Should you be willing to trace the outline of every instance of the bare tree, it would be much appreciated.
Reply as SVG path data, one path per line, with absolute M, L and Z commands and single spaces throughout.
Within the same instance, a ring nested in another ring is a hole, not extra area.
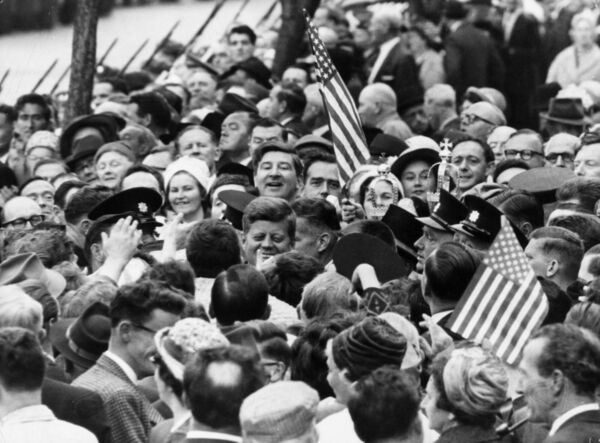
M 92 96 L 93 83 L 95 71 L 97 35 L 97 28 L 100 0 L 77 0 L 76 5 L 73 36 L 71 72 L 69 87 L 69 99 L 67 104 L 65 121 L 69 122 L 75 117 L 89 113 Z
M 304 7 L 308 12 L 311 17 L 320 4 L 320 0 L 280 0 L 282 12 L 281 23 L 281 27 L 276 47 L 276 52 L 273 67 L 273 75 L 280 77 L 288 66 L 294 63 L 300 54 L 301 47 L 304 40 L 306 25 L 302 10 Z

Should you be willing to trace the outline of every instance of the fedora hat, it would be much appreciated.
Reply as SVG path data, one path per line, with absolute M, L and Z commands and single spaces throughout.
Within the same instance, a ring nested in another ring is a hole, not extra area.
M 13 255 L 0 263 L 0 286 L 15 284 L 27 279 L 35 279 L 40 281 L 46 288 L 51 295 L 56 298 L 61 295 L 66 286 L 66 280 L 61 274 L 53 270 L 45 268 L 43 264 L 37 255 L 33 253 L 25 253 Z
M 591 123 L 590 119 L 585 114 L 584 107 L 581 98 L 551 98 L 548 112 L 540 113 L 540 117 L 546 120 L 569 125 L 582 126 Z
M 408 149 L 408 145 L 401 139 L 391 135 L 381 133 L 383 134 L 377 134 L 369 146 L 370 155 L 384 155 L 394 157 L 400 155 Z
M 396 245 L 399 253 L 406 258 L 415 262 L 417 258 L 417 253 L 413 245 L 423 235 L 423 225 L 416 220 L 415 216 L 406 210 L 396 205 L 390 205 L 386 213 L 381 221 L 387 225 L 392 231 L 396 241 Z
M 86 308 L 78 318 L 64 319 L 58 320 L 50 329 L 49 337 L 53 346 L 67 359 L 81 367 L 87 369 L 93 366 L 102 353 L 107 350 L 111 331 L 111 320 L 109 314 L 109 307 L 102 302 L 95 302 Z

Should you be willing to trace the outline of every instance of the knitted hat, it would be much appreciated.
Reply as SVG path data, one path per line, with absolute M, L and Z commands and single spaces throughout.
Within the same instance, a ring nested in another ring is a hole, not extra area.
M 407 343 L 406 338 L 394 329 L 386 320 L 376 317 L 368 317 L 353 327 L 344 331 L 334 338 L 332 344 L 332 351 L 334 360 L 338 368 L 348 370 L 348 376 L 353 381 L 357 380 L 382 366 L 389 364 L 394 365 L 400 368 L 406 351 Z
M 244 439 L 266 443 L 275 443 L 297 439 L 315 433 L 315 419 L 319 398 L 319 394 L 305 383 L 296 381 L 282 381 L 277 383 L 269 384 L 255 392 L 246 398 L 241 406 L 239 415 Z
M 110 142 L 103 145 L 99 148 L 94 157 L 94 163 L 97 163 L 99 159 L 104 153 L 111 152 L 115 152 L 121 154 L 132 162 L 136 161 L 134 152 L 133 151 L 129 144 L 123 141 L 113 141 L 115 142 Z
M 180 172 L 186 172 L 198 181 L 198 182 L 207 192 L 210 187 L 210 173 L 207 164 L 202 160 L 196 158 L 186 157 L 181 157 L 167 166 L 166 170 L 163 174 L 165 183 L 165 188 L 169 187 L 170 182 L 175 175 Z
M 43 147 L 51 150 L 58 154 L 58 144 L 59 140 L 57 135 L 50 131 L 42 130 L 33 133 L 27 142 L 25 151 L 26 153 L 30 150 L 37 147 Z

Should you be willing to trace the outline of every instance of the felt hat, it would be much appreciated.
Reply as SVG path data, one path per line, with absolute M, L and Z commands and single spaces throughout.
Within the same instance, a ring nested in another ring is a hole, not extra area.
M 109 314 L 109 308 L 105 303 L 95 302 L 86 308 L 78 318 L 64 318 L 59 320 L 51 327 L 49 336 L 53 346 L 67 359 L 81 367 L 87 369 L 93 366 L 102 353 L 107 350 L 111 332 L 111 320 Z
M 370 155 L 383 155 L 393 157 L 401 155 L 404 151 L 408 149 L 408 145 L 404 141 L 397 137 L 387 134 L 377 134 L 369 146 Z
M 37 255 L 33 253 L 14 254 L 0 263 L 0 286 L 15 284 L 27 279 L 35 279 L 40 281 L 46 288 L 51 295 L 56 298 L 61 295 L 66 286 L 66 280 L 61 274 L 53 270 L 45 268 L 43 264 Z
M 566 181 L 575 177 L 574 172 L 567 168 L 543 167 L 531 169 L 520 173 L 511 179 L 508 184 L 512 189 L 524 190 L 533 194 L 539 202 L 543 204 L 552 203 L 556 201 L 556 190 Z
M 588 116 L 586 116 L 583 104 L 581 98 L 552 98 L 547 112 L 540 113 L 540 117 L 548 121 L 570 125 L 581 126 L 592 123 Z
M 234 93 L 228 92 L 224 94 L 224 95 L 221 101 L 218 106 L 218 111 L 219 111 L 226 116 L 233 113 L 238 112 L 243 112 L 258 113 L 258 110 L 255 104 L 246 98 Z
M 417 221 L 414 215 L 404 209 L 394 205 L 390 205 L 387 212 L 384 216 L 381 221 L 387 225 L 392 231 L 396 240 L 396 246 L 401 254 L 412 260 L 417 260 L 417 254 L 413 245 L 423 234 L 422 224 Z
M 75 142 L 71 154 L 67 157 L 65 161 L 69 168 L 74 169 L 78 161 L 82 160 L 89 157 L 94 157 L 96 153 L 104 143 L 104 142 L 99 136 L 91 134 L 79 139 Z
M 245 209 L 250 202 L 257 198 L 256 196 L 245 192 L 233 190 L 225 190 L 220 192 L 218 198 L 227 205 L 224 214 L 224 218 L 230 222 L 234 228 L 240 231 L 243 229 L 242 222 L 243 214 Z

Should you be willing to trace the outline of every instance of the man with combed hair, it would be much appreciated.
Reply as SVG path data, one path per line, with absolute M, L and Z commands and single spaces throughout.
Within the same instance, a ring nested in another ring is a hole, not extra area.
M 384 366 L 374 371 L 358 382 L 355 391 L 348 404 L 348 409 L 353 421 L 355 431 L 362 441 L 368 443 L 418 443 L 423 442 L 422 425 L 418 415 L 420 402 L 419 384 L 415 377 L 392 366 Z
M 548 223 L 554 218 L 558 216 L 570 215 L 576 213 L 594 214 L 596 203 L 600 198 L 600 178 L 590 177 L 577 177 L 566 181 L 557 189 L 556 194 L 557 203 L 554 209 L 548 218 Z
M 265 378 L 264 371 L 260 365 L 258 354 L 249 348 L 234 345 L 227 347 L 200 351 L 194 360 L 186 366 L 183 383 L 185 397 L 192 414 L 192 421 L 185 442 L 194 443 L 215 441 L 224 442 L 241 442 L 241 432 L 239 418 L 240 407 L 245 398 L 265 385 Z
M 525 253 L 536 276 L 542 277 L 556 283 L 564 292 L 571 283 L 577 280 L 579 267 L 584 253 L 583 244 L 578 235 L 564 228 L 551 226 L 539 228 L 532 232 Z
M 134 284 L 121 286 L 110 306 L 110 315 L 112 327 L 108 348 L 90 369 L 74 380 L 73 385 L 90 389 L 98 393 L 102 398 L 111 427 L 112 441 L 117 442 L 143 443 L 147 441 L 151 428 L 162 420 L 161 416 L 144 395 L 138 390 L 137 383 L 139 378 L 146 377 L 154 373 L 154 367 L 149 358 L 156 352 L 153 338 L 156 332 L 165 327 L 171 326 L 179 320 L 186 303 L 184 298 L 165 285 L 150 281 L 142 281 Z
M 434 138 L 441 139 L 446 132 L 450 129 L 459 129 L 460 123 L 456 110 L 456 93 L 450 85 L 446 84 L 436 84 L 425 91 L 424 102 L 424 110 L 429 122 L 431 128 L 435 131 Z
M 369 25 L 373 50 L 367 58 L 367 65 L 371 68 L 367 83 L 372 84 L 380 82 L 387 84 L 394 92 L 398 100 L 398 105 L 403 105 L 409 100 L 422 95 L 422 89 L 419 82 L 418 71 L 414 58 L 406 52 L 399 36 L 402 25 L 402 18 L 395 8 L 380 8 L 372 15 Z
M 358 110 L 363 126 L 381 129 L 383 133 L 392 135 L 404 140 L 413 135 L 409 127 L 401 118 L 397 110 L 398 106 L 397 98 L 393 89 L 389 86 L 383 83 L 375 83 L 364 87 L 359 96 L 358 103 Z
M 246 258 L 250 265 L 260 267 L 264 261 L 277 254 L 290 251 L 294 247 L 296 223 L 296 217 L 290 205 L 284 199 L 271 197 L 260 197 L 255 199 L 245 208 L 242 220 L 243 230 L 243 247 Z
M 300 305 L 300 315 L 302 319 L 312 320 L 316 318 L 323 319 L 329 318 L 336 313 L 354 311 L 358 309 L 359 300 L 353 293 L 353 288 L 351 282 L 346 278 L 335 272 L 326 272 L 317 276 L 309 283 L 304 288 Z
M 529 408 L 531 422 L 541 422 L 551 427 L 545 443 L 567 443 L 600 441 L 600 411 L 596 396 L 597 388 L 600 384 L 600 340 L 590 331 L 573 325 L 559 324 L 546 325 L 533 334 L 523 351 L 523 356 L 519 364 L 523 377 L 520 388 L 524 395 Z
M 291 205 L 296 215 L 296 225 L 295 250 L 302 253 L 310 256 L 316 259 L 325 266 L 332 258 L 333 252 L 340 230 L 340 226 L 334 206 L 326 200 L 319 198 L 302 198 L 297 200 Z
M 89 431 L 79 426 L 57 419 L 50 409 L 42 404 L 42 384 L 44 379 L 45 365 L 43 352 L 35 336 L 31 331 L 21 328 L 10 327 L 0 329 L 0 434 L 6 442 L 17 443 L 37 440 L 49 443 L 98 443 L 96 437 Z

